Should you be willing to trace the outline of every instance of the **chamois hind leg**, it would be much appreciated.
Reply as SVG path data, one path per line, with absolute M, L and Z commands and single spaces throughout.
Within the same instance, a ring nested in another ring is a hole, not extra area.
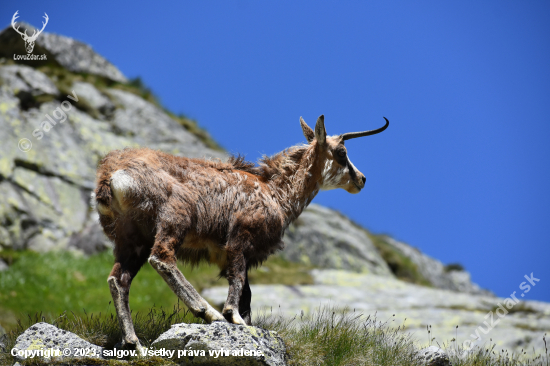
M 225 275 L 229 283 L 229 287 L 228 296 L 222 312 L 223 316 L 230 322 L 236 324 L 247 325 L 247 324 L 240 315 L 240 303 L 247 275 L 246 262 L 244 255 L 238 246 L 232 248 L 228 244 L 227 257 L 228 266 L 225 270 Z
M 239 313 L 247 325 L 251 325 L 251 296 L 252 296 L 249 284 L 248 277 L 248 270 L 245 273 L 245 280 L 244 285 L 241 296 L 239 302 Z
M 183 240 L 174 235 L 171 235 L 159 230 L 150 256 L 148 260 L 152 266 L 163 278 L 172 290 L 186 305 L 195 316 L 200 317 L 209 323 L 216 321 L 225 321 L 224 317 L 205 300 L 200 295 L 186 279 L 176 265 L 177 261 L 176 254 L 178 246 Z
M 142 243 L 137 235 L 125 235 L 122 233 L 117 238 L 115 244 L 115 263 L 108 279 L 109 286 L 119 322 L 123 335 L 122 346 L 128 348 L 141 348 L 140 343 L 134 331 L 129 304 L 129 297 L 130 287 L 133 279 L 147 259 L 148 255 L 148 249 L 144 247 Z

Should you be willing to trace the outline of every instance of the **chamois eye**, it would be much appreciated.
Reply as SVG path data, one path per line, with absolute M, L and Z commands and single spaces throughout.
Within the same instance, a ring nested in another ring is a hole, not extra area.
M 340 157 L 345 157 L 346 155 L 346 151 L 344 150 L 340 150 L 339 149 L 338 154 Z

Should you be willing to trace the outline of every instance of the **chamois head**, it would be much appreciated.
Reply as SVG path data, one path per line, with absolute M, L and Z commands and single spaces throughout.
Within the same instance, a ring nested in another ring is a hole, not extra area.
M 341 135 L 331 136 L 327 136 L 324 124 L 324 114 L 318 118 L 314 131 L 309 127 L 302 118 L 299 118 L 304 135 L 309 143 L 317 145 L 316 149 L 322 166 L 321 177 L 319 182 L 321 190 L 326 190 L 338 188 L 342 188 L 349 192 L 354 194 L 360 192 L 364 187 L 366 179 L 364 175 L 354 166 L 348 156 L 346 147 L 344 145 L 345 140 L 376 134 L 385 130 L 389 126 L 389 121 L 384 117 L 386 124 L 379 129 L 361 132 L 347 133 Z

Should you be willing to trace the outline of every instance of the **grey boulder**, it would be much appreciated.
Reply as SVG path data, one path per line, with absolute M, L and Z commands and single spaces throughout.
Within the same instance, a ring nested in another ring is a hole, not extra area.
M 103 93 L 99 91 L 96 87 L 89 83 L 77 81 L 72 84 L 72 89 L 78 96 L 83 98 L 93 108 L 97 110 L 105 117 L 110 117 L 116 108 L 113 102 Z
M 285 359 L 286 349 L 284 342 L 276 332 L 250 326 L 244 326 L 220 322 L 215 322 L 209 325 L 193 324 L 175 324 L 151 344 L 158 349 L 174 350 L 173 361 L 183 364 L 249 365 L 266 365 L 273 366 L 286 365 Z M 178 351 L 181 352 L 178 358 Z
M 29 352 L 26 358 L 21 352 L 27 351 L 30 352 L 34 351 L 32 357 L 37 360 L 46 362 L 52 360 L 62 360 L 78 358 L 82 358 L 80 355 L 85 351 L 90 358 L 94 355 L 98 358 L 103 354 L 103 347 L 98 346 L 84 340 L 73 333 L 65 330 L 62 330 L 48 323 L 41 322 L 35 324 L 23 332 L 17 339 L 14 348 L 17 353 L 15 358 L 22 361 L 32 356 Z M 51 358 L 52 350 L 59 354 Z M 46 351 L 51 352 L 46 355 Z
M 448 355 L 440 348 L 434 346 L 430 346 L 419 351 L 419 357 L 422 361 L 424 365 L 429 366 L 452 366 L 452 364 L 450 363 Z
M 43 73 L 25 65 L 8 65 L 0 68 L 0 78 L 9 89 L 14 90 L 16 94 L 20 92 L 28 92 L 34 95 L 48 94 L 53 95 L 58 95 L 59 91 L 53 82 Z

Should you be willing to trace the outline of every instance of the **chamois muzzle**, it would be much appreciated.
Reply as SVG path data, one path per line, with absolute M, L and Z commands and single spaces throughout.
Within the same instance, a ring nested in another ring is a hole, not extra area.
M 386 121 L 386 123 L 383 127 L 373 130 L 358 132 L 345 133 L 340 136 L 341 140 L 343 141 L 355 138 L 372 135 L 379 133 L 383 131 L 389 126 L 389 122 L 387 118 L 383 117 Z

